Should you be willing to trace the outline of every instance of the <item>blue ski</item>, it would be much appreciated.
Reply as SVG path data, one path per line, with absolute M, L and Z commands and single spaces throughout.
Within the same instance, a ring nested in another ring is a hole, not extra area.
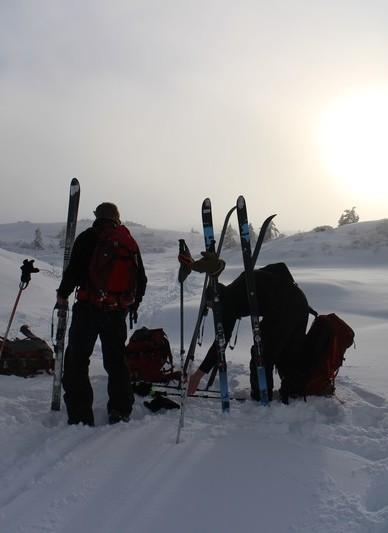
M 209 285 L 212 291 L 212 307 L 214 322 L 216 342 L 218 358 L 218 365 L 222 411 L 229 412 L 230 403 L 227 376 L 227 367 L 225 355 L 226 343 L 222 319 L 222 313 L 220 300 L 217 288 L 217 280 L 213 277 L 209 276 Z M 206 251 L 215 252 L 215 244 L 211 204 L 210 199 L 206 198 L 203 202 L 202 207 L 202 220 Z
M 241 245 L 245 274 L 247 293 L 250 310 L 251 324 L 252 328 L 253 340 L 252 355 L 256 363 L 258 382 L 260 393 L 261 402 L 264 406 L 268 404 L 268 389 L 264 363 L 261 345 L 261 338 L 258 307 L 256 293 L 256 289 L 254 275 L 254 265 L 252 258 L 248 220 L 245 200 L 243 196 L 239 196 L 237 200 L 237 212 Z

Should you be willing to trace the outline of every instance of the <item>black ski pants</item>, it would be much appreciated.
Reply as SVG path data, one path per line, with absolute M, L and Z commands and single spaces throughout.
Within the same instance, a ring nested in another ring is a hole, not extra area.
M 72 320 L 69 332 L 68 345 L 65 354 L 63 382 L 64 398 L 70 423 L 82 422 L 86 424 L 93 424 L 93 391 L 89 377 L 89 363 L 98 335 L 101 341 L 104 368 L 108 375 L 108 398 L 107 409 L 109 414 L 114 410 L 123 415 L 129 415 L 132 409 L 133 395 L 128 369 L 124 357 L 125 344 L 127 336 L 126 310 L 104 310 L 93 305 L 88 302 L 76 302 L 73 307 Z

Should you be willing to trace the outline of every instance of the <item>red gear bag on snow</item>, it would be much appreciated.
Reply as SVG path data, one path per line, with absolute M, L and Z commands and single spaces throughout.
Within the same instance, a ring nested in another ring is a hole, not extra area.
M 144 327 L 135 331 L 130 338 L 125 350 L 125 355 L 128 368 L 133 382 L 141 381 L 146 382 L 167 382 L 180 379 L 180 371 L 174 371 L 172 355 L 170 345 L 166 334 L 162 328 L 154 329 L 149 329 Z
M 314 313 L 316 316 L 306 336 L 304 348 L 304 357 L 306 373 L 305 390 L 305 395 L 330 395 L 334 393 L 335 389 L 335 379 L 344 361 L 344 356 L 346 351 L 354 342 L 354 333 L 353 329 L 334 313 L 326 315 L 318 315 Z

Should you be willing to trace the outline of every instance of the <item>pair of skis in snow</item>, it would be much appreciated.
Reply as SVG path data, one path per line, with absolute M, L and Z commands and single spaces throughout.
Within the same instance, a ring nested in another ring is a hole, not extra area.
M 259 315 L 254 274 L 254 268 L 268 227 L 275 215 L 272 215 L 265 220 L 262 226 L 253 254 L 252 254 L 248 219 L 245 198 L 239 195 L 236 205 L 239 230 L 243 260 L 252 331 L 253 341 L 252 352 L 252 356 L 255 362 L 257 373 L 258 386 L 260 393 L 260 397 L 262 405 L 267 405 L 269 401 L 268 393 L 268 389 L 261 343 Z M 226 346 L 222 323 L 222 311 L 215 278 L 213 281 L 213 309 L 218 357 L 222 410 L 227 412 L 229 408 L 225 354 L 225 350 Z M 203 215 L 204 236 L 206 244 L 208 230 L 206 220 Z
M 264 222 L 261 229 L 252 255 L 246 204 L 243 196 L 239 196 L 236 205 L 231 208 L 226 215 L 217 250 L 215 248 L 215 240 L 210 199 L 206 198 L 202 205 L 202 218 L 205 246 L 206 250 L 213 252 L 219 257 L 222 247 L 227 227 L 232 213 L 237 210 L 239 230 L 246 282 L 248 300 L 249 304 L 253 338 L 253 344 L 252 355 L 256 364 L 261 401 L 265 406 L 268 402 L 268 390 L 264 364 L 262 353 L 258 309 L 254 276 L 254 268 L 267 230 L 275 215 L 269 216 Z M 217 280 L 210 276 L 206 275 L 197 319 L 186 359 L 183 368 L 184 375 L 189 376 L 194 356 L 195 349 L 203 317 L 206 311 L 206 293 L 208 286 L 211 288 L 213 301 L 212 307 L 213 313 L 218 361 L 218 369 L 219 375 L 222 412 L 228 412 L 230 404 L 227 376 L 227 366 L 225 356 L 226 343 L 222 319 L 222 309 L 217 287 Z M 187 392 L 188 383 L 182 387 L 180 418 L 179 422 L 176 442 L 179 442 L 180 434 L 184 421 L 184 409 Z
M 220 376 L 220 391 L 222 406 L 223 410 L 229 410 L 229 399 L 226 364 L 225 357 L 225 340 L 220 313 L 220 306 L 218 298 L 213 309 L 216 335 L 218 340 L 218 349 Z M 202 219 L 205 244 L 205 250 L 215 252 L 218 258 L 221 252 L 224 239 L 230 218 L 237 206 L 233 206 L 228 212 L 225 218 L 217 248 L 215 250 L 215 242 L 210 198 L 206 198 L 202 204 Z M 206 294 L 209 284 L 214 286 L 210 276 L 206 273 L 203 287 L 197 319 L 185 361 L 182 370 L 182 376 L 191 376 L 191 369 L 202 322 L 207 311 Z M 179 443 L 181 431 L 184 425 L 184 416 L 186 401 L 188 394 L 188 381 L 181 384 L 181 391 L 180 414 L 176 439 L 176 443 Z

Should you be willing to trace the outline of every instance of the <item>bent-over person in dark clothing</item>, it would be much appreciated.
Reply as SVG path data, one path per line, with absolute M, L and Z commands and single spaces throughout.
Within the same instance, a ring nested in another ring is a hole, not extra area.
M 68 297 L 76 288 L 76 301 L 73 308 L 67 348 L 65 354 L 63 381 L 64 399 L 67 410 L 69 424 L 79 424 L 94 425 L 93 404 L 93 391 L 89 378 L 89 362 L 98 336 L 100 336 L 104 367 L 108 375 L 108 402 L 107 407 L 110 424 L 129 420 L 133 402 L 133 396 L 128 369 L 124 357 L 125 344 L 127 336 L 126 318 L 129 311 L 137 318 L 137 310 L 145 291 L 147 281 L 141 256 L 138 246 L 125 226 L 121 225 L 119 212 L 116 205 L 106 202 L 99 205 L 94 212 L 96 219 L 91 227 L 79 234 L 74 243 L 69 263 L 57 292 L 57 305 L 67 306 Z M 136 286 L 135 293 L 129 296 L 126 292 L 102 293 L 95 290 L 91 281 L 92 274 L 91 265 L 97 245 L 111 230 L 117 228 L 124 243 L 132 247 L 124 259 L 131 257 L 136 265 Z
M 289 395 L 298 392 L 302 377 L 301 364 L 302 350 L 308 321 L 309 309 L 308 303 L 304 294 L 294 281 L 285 263 L 270 264 L 254 271 L 259 314 L 262 318 L 260 326 L 263 356 L 265 364 L 269 396 L 272 400 L 273 382 L 273 368 L 277 368 L 281 381 L 281 387 L 280 392 L 282 400 L 287 404 Z M 241 273 L 230 285 L 217 284 L 221 303 L 225 338 L 228 343 L 231 336 L 236 320 L 250 315 L 245 278 L 245 273 Z M 202 377 L 210 371 L 217 363 L 217 349 L 215 340 L 202 363 L 190 378 L 188 393 L 193 394 L 197 388 Z M 250 371 L 251 395 L 253 399 L 260 400 L 260 394 L 258 389 L 256 367 L 251 358 Z

